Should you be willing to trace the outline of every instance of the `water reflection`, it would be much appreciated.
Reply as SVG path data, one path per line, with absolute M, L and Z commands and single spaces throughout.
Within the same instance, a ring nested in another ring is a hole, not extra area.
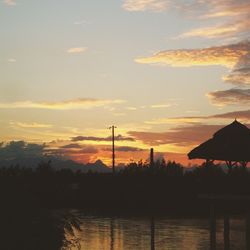
M 180 219 L 158 218 L 115 218 L 92 216 L 87 216 L 79 215 L 81 226 L 81 232 L 78 232 L 79 244 L 82 249 L 89 249 L 93 250 L 106 249 L 110 249 L 114 250 L 119 249 L 129 250 L 133 249 L 142 250 L 156 250 L 193 249 L 204 250 L 210 249 L 210 227 L 208 219 Z M 230 245 L 231 249 L 242 250 L 246 249 L 245 228 L 245 223 L 244 219 L 236 219 L 234 218 L 230 220 L 230 236 L 231 240 Z M 216 249 L 224 249 L 224 222 L 223 218 L 217 220 L 216 245 Z
M 110 250 L 114 250 L 114 218 L 111 218 L 110 223 Z
M 153 216 L 151 219 L 151 233 L 150 231 L 151 239 L 151 250 L 155 250 L 155 221 Z
M 78 211 L 23 210 L 18 212 L 3 211 L 0 214 L 1 220 L 0 235 L 1 245 L 0 249 L 8 250 L 23 249 L 50 250 L 63 249 L 68 250 L 72 249 L 95 250 L 154 250 L 170 250 L 195 249 L 200 250 L 215 249 L 231 249 L 240 250 L 249 249 L 250 217 L 248 217 L 249 224 L 246 223 L 245 218 L 230 218 L 230 222 L 227 214 L 224 218 L 217 219 L 216 224 L 216 229 L 213 233 L 216 240 L 216 245 L 211 245 L 211 225 L 208 219 L 194 219 L 147 217 L 115 217 L 85 216 L 82 212 Z

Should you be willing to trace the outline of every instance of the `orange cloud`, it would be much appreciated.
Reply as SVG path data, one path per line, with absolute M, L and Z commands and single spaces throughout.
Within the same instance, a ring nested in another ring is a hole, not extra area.
M 249 31 L 250 19 L 249 21 L 250 5 L 249 1 L 245 0 L 205 0 L 201 1 L 197 0 L 193 0 L 191 3 L 184 5 L 180 3 L 180 9 L 187 11 L 192 13 L 192 16 L 199 17 L 199 19 L 217 19 L 217 23 L 223 23 L 221 24 L 207 27 L 197 28 L 178 36 L 179 38 L 188 37 L 203 37 L 207 38 L 224 37 L 230 37 L 234 36 L 241 37 L 241 39 L 248 37 Z
M 215 65 L 219 65 L 231 68 L 239 61 L 241 57 L 247 55 L 249 52 L 250 46 L 250 42 L 243 42 L 235 44 L 222 46 L 220 46 L 201 49 L 190 49 L 172 50 L 168 50 L 159 52 L 152 56 L 139 58 L 135 59 L 136 63 L 149 64 L 159 64 L 168 65 L 176 67 L 202 66 Z
M 223 24 L 213 26 L 198 28 L 192 30 L 184 33 L 179 36 L 179 38 L 190 37 L 204 37 L 208 38 L 223 37 L 241 36 L 241 38 L 248 36 L 250 21 L 249 17 L 250 9 L 250 5 L 249 1 L 245 0 L 201 0 L 193 0 L 184 2 L 179 0 L 175 1 L 163 0 L 124 0 L 123 8 L 128 11 L 150 11 L 161 12 L 171 8 L 187 13 L 191 12 L 192 16 L 200 19 L 213 19 L 217 18 L 219 23 L 224 22 Z
M 222 24 L 217 24 L 213 26 L 204 27 L 198 28 L 193 29 L 180 35 L 175 38 L 179 39 L 177 38 L 199 37 L 208 38 L 210 39 L 215 38 L 240 37 L 240 39 L 243 39 L 249 37 L 249 31 L 250 21 L 248 16 L 245 16 L 239 15 L 239 17 L 235 18 L 231 22 L 227 22 Z
M 123 7 L 125 10 L 130 11 L 147 11 L 147 10 L 151 11 L 160 12 L 166 10 L 168 6 L 168 1 L 166 0 L 124 0 Z
M 200 37 L 213 38 L 220 37 L 231 36 L 237 34 L 238 32 L 245 31 L 250 23 L 248 22 L 250 21 L 246 20 L 241 23 L 235 23 L 231 25 L 218 25 L 209 27 L 201 28 L 194 29 L 188 32 L 186 32 L 177 37 L 177 38 L 196 37 Z
M 74 54 L 86 52 L 85 51 L 89 48 L 85 47 L 73 47 L 75 48 L 71 48 L 67 50 L 67 52 L 72 54 L 73 53 Z
M 151 108 L 157 109 L 160 108 L 168 108 L 174 105 L 170 104 L 154 104 L 150 106 L 152 107 Z
M 14 6 L 18 4 L 13 0 L 6 0 L 2 1 L 7 5 L 12 6 Z
M 200 1 L 200 4 L 204 3 L 208 4 L 211 8 L 209 8 L 208 15 L 207 13 L 206 17 L 211 17 L 232 16 L 249 14 L 250 6 L 250 4 L 248 0 L 236 0 L 238 1 L 232 0 L 206 0 L 204 1 Z
M 106 141 L 110 142 L 112 140 L 111 137 L 103 137 L 87 136 L 75 136 L 77 137 L 72 137 L 71 140 L 75 142 L 84 141 L 91 141 L 104 142 L 102 141 L 108 142 Z M 133 141 L 135 140 L 131 137 L 128 137 L 120 135 L 116 135 L 118 136 L 115 136 L 115 140 L 118 141 Z
M 16 126 L 22 128 L 50 128 L 53 126 L 50 124 L 45 124 L 33 122 L 31 123 L 20 122 L 16 122 L 12 121 L 11 123 L 10 121 L 11 126 Z
M 119 104 L 125 102 L 122 100 L 111 100 L 88 98 L 79 98 L 77 99 L 73 99 L 64 101 L 52 102 L 42 102 L 28 101 L 24 101 L 9 103 L 0 103 L 0 108 L 5 109 L 27 108 L 42 109 L 62 110 L 81 109 L 87 109 L 97 107 L 101 107 L 106 105 L 115 104 Z

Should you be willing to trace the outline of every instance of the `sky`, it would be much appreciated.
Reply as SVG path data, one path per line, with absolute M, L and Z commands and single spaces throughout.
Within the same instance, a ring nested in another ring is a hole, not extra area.
M 175 160 L 185 165 L 195 163 L 188 161 L 187 154 L 191 149 L 208 139 L 220 128 L 230 123 L 235 119 L 249 126 L 250 122 L 250 4 L 248 0 L 112 0 L 106 1 L 88 0 L 0 0 L 0 135 L 0 152 L 12 141 L 25 141 L 28 145 L 40 144 L 45 154 L 57 154 L 84 163 L 100 159 L 107 164 L 111 164 L 111 147 L 109 126 L 116 125 L 116 150 L 117 164 L 147 159 L 152 146 L 159 157 L 164 157 L 168 160 Z

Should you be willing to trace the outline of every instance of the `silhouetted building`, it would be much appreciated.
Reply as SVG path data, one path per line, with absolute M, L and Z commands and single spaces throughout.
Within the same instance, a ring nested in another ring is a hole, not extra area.
M 214 134 L 212 138 L 193 149 L 188 155 L 189 159 L 204 159 L 208 161 L 212 161 L 216 160 L 225 161 L 230 170 L 234 166 L 239 165 L 245 167 L 250 160 L 250 129 L 236 120 L 234 122 L 221 129 Z

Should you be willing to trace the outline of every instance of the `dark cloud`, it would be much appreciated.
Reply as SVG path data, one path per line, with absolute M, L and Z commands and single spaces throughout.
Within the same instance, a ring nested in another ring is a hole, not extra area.
M 47 149 L 46 152 L 47 153 L 51 155 L 56 155 L 71 156 L 75 155 L 90 154 L 95 154 L 99 152 L 97 148 L 93 146 L 82 146 L 78 148 L 74 147 L 67 147 L 67 144 L 66 147 L 62 146 L 64 147 L 53 149 Z
M 165 124 L 190 124 L 188 125 L 195 124 L 199 124 L 203 122 L 208 120 L 219 119 L 230 119 L 228 120 L 236 119 L 247 122 L 250 121 L 250 110 L 243 110 L 239 111 L 236 111 L 218 114 L 207 116 L 186 116 L 180 117 L 164 118 L 156 119 L 151 121 L 147 121 L 146 123 L 154 125 Z
M 208 117 L 212 118 L 219 118 L 234 119 L 238 119 L 249 120 L 250 122 L 250 110 L 244 110 L 242 111 L 236 111 L 220 114 L 215 115 L 211 116 Z
M 206 140 L 212 137 L 213 134 L 224 126 L 222 125 L 213 125 L 197 124 L 187 126 L 182 126 L 173 128 L 166 132 L 149 132 L 131 131 L 128 133 L 132 136 L 137 140 L 139 140 L 148 145 L 153 146 L 157 146 L 167 144 L 175 144 L 173 145 L 188 147 L 197 145 Z M 250 124 L 246 124 L 249 128 Z
M 79 149 L 83 147 L 81 145 L 76 143 L 71 143 L 73 144 L 68 144 L 61 147 L 61 148 L 66 149 Z
M 186 146 L 195 145 L 200 143 L 203 141 L 208 139 L 210 135 L 211 135 L 223 126 L 219 125 L 207 125 L 200 124 L 196 125 L 179 127 L 171 129 L 167 132 L 148 132 L 130 131 L 129 134 L 135 138 L 137 140 L 139 140 L 148 145 L 155 146 L 157 146 L 167 144 L 174 144 L 180 146 Z
M 44 144 L 42 145 L 30 143 L 27 143 L 23 141 L 12 141 L 8 143 L 1 143 L 0 148 L 0 160 L 12 160 L 21 158 L 25 158 L 42 157 L 44 154 L 45 145 Z
M 239 61 L 228 76 L 224 77 L 224 81 L 231 84 L 241 86 L 245 86 L 250 85 L 250 52 L 246 55 L 241 57 Z
M 87 146 L 78 151 L 78 154 L 95 154 L 99 152 L 99 151 L 96 147 L 92 146 Z
M 242 89 L 234 88 L 232 89 L 231 89 L 223 91 L 217 91 L 208 93 L 208 96 L 212 103 L 216 105 L 222 106 L 231 105 L 250 105 L 250 89 Z
M 88 162 L 92 154 L 98 153 L 98 151 L 95 147 L 89 146 L 84 146 L 79 149 L 67 148 L 50 148 L 44 144 L 43 145 L 24 142 L 25 141 L 12 141 L 8 143 L 0 143 L 0 158 L 1 166 L 9 166 L 18 164 L 21 166 L 30 167 L 32 168 L 37 166 L 41 160 L 46 160 L 52 159 L 53 163 L 58 162 L 62 163 L 66 160 L 71 159 L 73 160 L 78 157 L 82 160 Z M 60 168 L 60 163 L 58 167 Z
M 124 146 L 118 146 L 114 149 L 118 152 L 138 152 L 145 151 L 144 149 L 136 147 Z M 110 148 L 105 148 L 104 151 L 112 151 L 112 149 Z
M 123 146 L 119 146 L 121 147 L 118 147 L 117 146 L 116 151 L 123 152 L 136 152 L 143 151 L 145 150 L 137 147 Z
M 110 141 L 113 139 L 110 137 L 102 137 L 86 136 L 75 136 L 77 137 L 73 137 L 72 136 L 71 141 L 75 142 L 80 141 L 90 141 L 105 142 Z M 134 139 L 130 137 L 126 137 L 121 135 L 117 135 L 116 137 L 115 135 L 115 140 L 118 141 L 134 141 Z

